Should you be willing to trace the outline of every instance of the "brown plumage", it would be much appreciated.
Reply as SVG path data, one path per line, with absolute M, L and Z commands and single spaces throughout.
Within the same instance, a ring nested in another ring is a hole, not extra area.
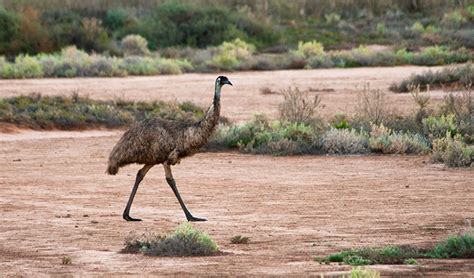
M 163 164 L 165 171 L 166 180 L 171 187 L 177 198 L 189 222 L 190 221 L 205 221 L 205 219 L 193 217 L 186 207 L 180 196 L 171 172 L 170 166 L 176 164 L 183 158 L 194 154 L 206 143 L 218 124 L 220 112 L 220 97 L 221 87 L 226 84 L 232 85 L 226 76 L 220 76 L 216 79 L 214 99 L 212 104 L 209 108 L 204 119 L 196 123 L 186 123 L 178 121 L 172 121 L 156 118 L 137 123 L 133 125 L 127 130 L 113 149 L 109 157 L 107 172 L 112 175 L 117 174 L 120 167 L 133 163 L 144 164 L 144 167 L 138 171 L 135 183 L 125 210 L 123 214 L 123 218 L 128 221 L 140 221 L 129 216 L 130 208 L 137 190 L 139 184 L 150 168 L 157 164 Z

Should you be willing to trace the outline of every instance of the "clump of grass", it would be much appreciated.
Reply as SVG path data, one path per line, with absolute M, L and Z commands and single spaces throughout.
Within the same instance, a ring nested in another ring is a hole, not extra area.
M 190 103 L 176 104 L 178 103 L 153 102 L 149 103 L 145 102 L 134 102 L 121 100 L 109 101 L 103 101 L 95 100 L 75 94 L 68 96 L 43 96 L 39 94 L 32 94 L 25 96 L 19 96 L 0 99 L 0 122 L 6 122 L 34 129 L 75 129 L 88 128 L 100 126 L 104 127 L 113 128 L 124 126 L 134 122 L 148 119 L 153 117 L 157 117 L 187 121 L 194 121 L 199 119 L 204 115 L 204 111 L 200 108 Z
M 455 66 L 446 67 L 440 70 L 434 72 L 430 70 L 420 74 L 414 74 L 398 83 L 392 84 L 389 89 L 395 92 L 410 92 L 410 86 L 419 86 L 423 91 L 429 87 L 433 88 L 450 87 L 460 88 L 470 86 L 474 79 L 474 68 L 471 62 L 466 64 Z
M 419 264 L 416 260 L 418 258 L 474 258 L 474 235 L 467 233 L 462 235 L 449 237 L 448 239 L 436 245 L 431 249 L 427 250 L 406 246 L 390 246 L 379 248 L 363 248 L 351 249 L 332 254 L 325 257 L 318 257 L 314 260 L 321 262 L 343 262 L 350 265 L 392 264 Z
M 249 238 L 245 236 L 238 235 L 233 237 L 230 240 L 231 243 L 234 244 L 247 244 L 251 241 L 250 240 Z
M 179 226 L 172 234 L 165 236 L 150 234 L 138 236 L 134 235 L 127 238 L 126 237 L 125 246 L 121 251 L 125 253 L 142 253 L 151 256 L 208 256 L 218 254 L 219 249 L 216 243 L 205 233 L 195 229 L 188 223 L 184 223 Z

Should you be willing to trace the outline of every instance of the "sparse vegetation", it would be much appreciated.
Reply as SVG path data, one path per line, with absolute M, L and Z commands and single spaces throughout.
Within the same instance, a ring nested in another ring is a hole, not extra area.
M 447 240 L 440 243 L 431 249 L 427 250 L 423 250 L 418 248 L 406 246 L 389 246 L 381 248 L 362 248 L 346 250 L 341 252 L 332 254 L 325 257 L 318 257 L 314 259 L 319 262 L 343 262 L 350 265 L 390 264 L 417 264 L 416 258 L 474 258 L 474 235 L 467 233 L 459 236 L 450 236 Z
M 251 241 L 250 240 L 249 238 L 245 236 L 238 235 L 233 237 L 230 240 L 231 243 L 234 244 L 247 244 Z
M 166 236 L 162 236 L 154 234 L 145 234 L 140 236 L 132 235 L 126 238 L 125 246 L 121 251 L 125 253 L 142 253 L 149 256 L 208 256 L 218 254 L 219 249 L 216 243 L 205 233 L 195 229 L 188 223 L 183 223 L 171 234 Z

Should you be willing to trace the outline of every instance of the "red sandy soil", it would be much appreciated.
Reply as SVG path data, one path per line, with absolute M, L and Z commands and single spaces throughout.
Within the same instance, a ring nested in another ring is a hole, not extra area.
M 139 165 L 123 167 L 117 176 L 105 175 L 108 155 L 122 131 L 23 131 L 10 126 L 0 134 L 0 276 L 73 275 L 172 275 L 176 276 L 209 275 L 219 276 L 226 275 L 336 276 L 348 272 L 352 267 L 338 264 L 322 265 L 313 261 L 314 257 L 354 247 L 408 244 L 420 247 L 428 247 L 448 236 L 466 231 L 474 219 L 474 171 L 470 169 L 450 169 L 438 164 L 431 164 L 428 156 L 312 156 L 278 157 L 232 153 L 201 153 L 184 160 L 173 169 L 178 186 L 189 208 L 196 216 L 207 217 L 207 222 L 193 224 L 216 240 L 225 255 L 190 258 L 161 258 L 119 253 L 129 232 L 142 233 L 148 231 L 164 234 L 174 230 L 185 218 L 171 190 L 165 182 L 162 167 L 158 164 L 148 174 L 140 187 L 130 216 L 142 218 L 144 222 L 125 222 L 121 216 Z M 336 92 L 323 92 L 327 111 L 351 111 L 357 92 L 354 87 L 370 80 L 372 87 L 386 89 L 390 83 L 424 69 L 412 67 L 397 68 L 239 73 L 227 74 L 236 85 L 223 91 L 223 112 L 236 121 L 248 119 L 253 112 L 260 111 L 274 113 L 281 99 L 280 95 L 261 95 L 258 89 L 264 85 L 279 90 L 289 86 L 333 88 Z M 109 98 L 120 95 L 135 100 L 164 99 L 192 100 L 206 106 L 210 102 L 214 75 L 190 75 L 116 79 L 57 79 L 0 81 L 0 96 L 31 92 L 47 94 L 69 93 L 78 89 L 94 98 Z M 450 276 L 470 277 L 474 271 L 474 260 L 419 260 L 419 266 L 370 266 L 388 276 Z M 247 245 L 230 244 L 230 238 L 236 235 L 248 236 L 251 242 Z M 393 95 L 395 104 L 405 109 L 411 98 L 406 95 Z M 63 256 L 71 259 L 71 265 L 61 265 Z

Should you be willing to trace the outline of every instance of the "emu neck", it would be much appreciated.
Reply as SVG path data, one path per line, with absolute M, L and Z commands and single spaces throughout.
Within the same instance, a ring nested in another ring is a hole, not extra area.
M 220 115 L 220 96 L 221 86 L 216 84 L 215 92 L 213 102 L 209 108 L 204 118 L 199 122 L 195 125 L 186 130 L 184 143 L 183 150 L 186 152 L 193 152 L 198 150 L 196 149 L 206 144 L 212 133 L 215 129 L 218 123 Z

